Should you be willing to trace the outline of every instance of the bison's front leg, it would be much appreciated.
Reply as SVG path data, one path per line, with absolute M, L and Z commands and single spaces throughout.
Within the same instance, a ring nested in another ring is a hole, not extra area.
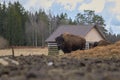
M 72 50 L 70 49 L 72 48 L 64 47 L 64 49 L 62 49 L 65 54 L 70 53 L 71 53 Z
M 67 53 L 71 53 L 72 49 L 72 47 L 70 45 L 67 49 Z

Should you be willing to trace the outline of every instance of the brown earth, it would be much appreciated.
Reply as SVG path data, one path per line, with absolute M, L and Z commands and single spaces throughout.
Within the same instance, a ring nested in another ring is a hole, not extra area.
M 9 56 L 9 58 L 13 59 L 19 62 L 19 65 L 11 64 L 8 66 L 6 66 L 0 65 L 0 80 L 120 80 L 120 42 L 118 42 L 112 45 L 99 47 L 98 47 L 88 50 L 80 51 L 80 50 L 72 52 L 71 54 L 55 56 L 51 56 L 39 55 L 20 56 L 13 58 Z

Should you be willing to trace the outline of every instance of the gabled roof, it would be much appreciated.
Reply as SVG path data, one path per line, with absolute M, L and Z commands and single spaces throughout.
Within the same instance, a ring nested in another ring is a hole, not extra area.
M 46 41 L 47 42 L 54 42 L 56 37 L 66 32 L 76 35 L 78 35 L 82 37 L 85 37 L 90 30 L 95 27 L 97 26 L 94 25 L 62 25 L 58 27 L 49 37 Z M 102 37 L 104 38 L 103 35 Z M 97 29 L 97 28 L 96 27 L 96 29 Z M 100 32 L 99 31 L 99 33 L 100 33 Z M 101 33 L 101 35 L 102 35 L 102 34 Z

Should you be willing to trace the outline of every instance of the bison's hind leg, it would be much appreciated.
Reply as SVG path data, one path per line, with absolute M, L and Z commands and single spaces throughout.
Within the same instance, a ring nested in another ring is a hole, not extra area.
M 85 50 L 85 45 L 81 45 L 83 46 L 80 46 L 80 50 Z

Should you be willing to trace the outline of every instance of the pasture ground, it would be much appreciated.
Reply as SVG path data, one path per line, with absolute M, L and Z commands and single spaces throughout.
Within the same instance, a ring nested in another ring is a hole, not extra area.
M 14 50 L 15 56 L 19 56 L 22 55 L 26 56 L 31 55 L 40 55 L 45 54 L 43 55 L 48 55 L 48 51 L 47 47 L 43 48 L 38 47 L 38 48 L 33 47 L 35 48 L 23 47 L 16 47 L 18 48 L 14 48 Z M 1 49 L 0 52 L 0 56 L 3 56 L 12 55 L 12 49 Z
M 6 66 L 0 65 L 0 80 L 120 80 L 120 42 L 118 42 L 116 43 L 108 46 L 104 46 L 93 48 L 94 49 L 80 51 L 80 50 L 75 51 L 70 54 L 60 55 L 53 56 L 47 55 L 38 55 L 39 54 L 45 53 L 44 50 L 47 52 L 46 49 L 33 49 L 15 49 L 15 54 L 16 54 L 18 50 L 18 54 L 25 53 L 29 54 L 25 56 L 18 56 L 14 58 L 13 58 L 9 56 L 9 58 L 19 62 L 19 65 L 8 64 L 10 65 L 8 66 Z M 37 55 L 33 55 L 32 52 L 33 53 L 36 52 L 37 54 Z M 29 55 L 31 52 L 32 55 Z M 3 52 L 2 55 L 4 52 L 3 50 Z

